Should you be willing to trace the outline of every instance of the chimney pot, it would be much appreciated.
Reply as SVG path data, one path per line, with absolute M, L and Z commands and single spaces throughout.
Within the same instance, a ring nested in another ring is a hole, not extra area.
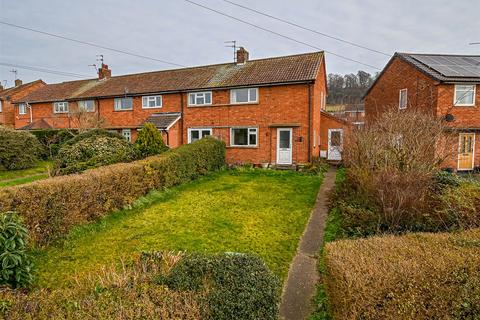
M 15 87 L 22 85 L 23 81 L 22 83 L 22 80 L 19 79 L 15 79 Z
M 100 80 L 108 78 L 112 77 L 111 76 L 111 71 L 106 64 L 102 63 L 101 68 L 98 69 L 98 73 L 99 79 Z
M 237 50 L 236 54 L 237 60 L 237 64 L 242 64 L 246 63 L 249 59 L 249 52 L 242 47 L 241 47 Z

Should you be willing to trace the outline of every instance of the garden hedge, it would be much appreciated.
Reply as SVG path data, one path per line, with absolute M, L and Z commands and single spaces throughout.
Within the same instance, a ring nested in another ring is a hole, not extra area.
M 27 131 L 17 131 L 10 129 L 0 127 L 0 170 L 4 169 L 11 170 L 26 169 L 35 166 L 42 151 L 42 147 L 37 138 Z
M 65 234 L 75 225 L 95 220 L 113 210 L 121 209 L 152 190 L 170 187 L 193 179 L 210 171 L 218 169 L 225 165 L 225 144 L 213 138 L 206 138 L 191 144 L 185 145 L 160 155 L 129 163 L 116 164 L 86 171 L 81 174 L 57 177 L 13 187 L 0 189 L 0 211 L 15 211 L 22 216 L 33 243 L 37 245 L 44 245 Z
M 387 236 L 356 240 L 343 240 L 327 244 L 325 251 L 325 263 L 326 273 L 325 282 L 331 313 L 334 319 L 436 319 L 479 319 L 480 313 L 480 228 L 458 233 L 417 233 L 400 236 Z

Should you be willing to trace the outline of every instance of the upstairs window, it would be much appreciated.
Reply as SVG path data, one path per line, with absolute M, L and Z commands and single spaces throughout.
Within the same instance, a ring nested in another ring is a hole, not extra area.
M 156 108 L 161 108 L 162 106 L 162 96 L 160 95 L 156 95 L 158 96 L 148 96 L 142 97 L 142 107 L 143 109 Z
M 131 97 L 128 97 L 124 98 L 115 98 L 114 101 L 114 110 L 116 111 L 133 110 L 133 98 Z
M 55 102 L 54 105 L 54 113 L 67 113 L 69 112 L 68 103 L 69 102 Z
M 0 99 L 0 111 L 1 113 L 3 109 L 1 108 L 3 108 L 2 103 L 3 103 Z
M 399 93 L 399 109 L 406 109 L 407 107 L 407 89 L 401 89 Z
M 26 104 L 25 103 L 21 103 L 20 105 L 19 103 L 19 114 L 21 115 L 25 115 L 27 112 Z
M 189 104 L 190 106 L 194 106 L 211 105 L 212 103 L 212 94 L 211 90 L 206 92 L 197 92 L 189 93 Z
M 95 105 L 94 100 L 85 100 L 83 101 L 78 101 L 78 105 L 79 111 L 92 112 L 96 111 L 95 110 Z
M 231 102 L 232 104 L 253 103 L 258 102 L 258 88 L 244 88 L 240 89 L 232 89 L 231 92 Z
M 454 102 L 454 106 L 474 106 L 475 104 L 475 96 L 476 86 L 474 85 L 455 85 Z
M 231 128 L 231 140 L 230 142 L 231 146 L 235 146 L 252 147 L 257 146 L 257 141 L 258 129 L 256 128 Z

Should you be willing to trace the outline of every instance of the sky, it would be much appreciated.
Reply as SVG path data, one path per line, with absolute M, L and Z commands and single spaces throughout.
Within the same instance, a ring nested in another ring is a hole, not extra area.
M 230 0 L 236 3 L 298 24 L 308 28 L 388 54 L 379 54 L 291 26 L 233 5 L 221 0 L 191 0 L 198 3 L 304 43 L 299 43 L 236 21 L 192 4 L 184 0 L 49 0 L 45 1 L 27 0 L 0 0 L 0 21 L 55 34 L 186 66 L 213 64 L 233 61 L 233 49 L 226 47 L 226 41 L 236 40 L 238 45 L 246 48 L 253 59 L 325 50 L 327 72 L 345 74 L 363 70 L 373 74 L 383 68 L 394 52 L 480 54 L 480 45 L 469 45 L 470 42 L 480 42 L 480 0 L 327 0 L 299 0 L 295 1 L 277 0 Z M 47 84 L 97 76 L 93 64 L 99 64 L 97 55 L 102 54 L 114 75 L 179 68 L 170 64 L 132 56 L 68 41 L 5 25 L 0 23 L 0 82 L 12 87 L 15 76 L 10 65 L 26 66 L 73 73 L 78 76 L 52 74 L 15 67 L 18 78 L 26 82 L 42 78 Z M 339 57 L 338 55 L 364 63 L 371 67 Z

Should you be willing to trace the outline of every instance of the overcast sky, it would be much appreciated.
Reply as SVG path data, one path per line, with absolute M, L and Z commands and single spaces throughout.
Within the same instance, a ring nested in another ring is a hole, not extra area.
M 233 40 L 248 50 L 252 59 L 316 51 L 316 49 L 254 28 L 191 4 L 183 0 L 132 1 L 108 0 L 50 0 L 46 1 L 24 0 L 0 0 L 0 17 L 1 21 L 102 45 L 187 66 L 205 65 L 232 61 L 232 49 L 225 47 L 224 41 Z M 468 42 L 480 42 L 480 0 L 345 0 L 299 0 L 295 1 L 265 0 L 230 0 L 238 3 L 334 36 L 380 51 L 392 54 L 396 51 L 430 53 L 480 54 L 480 45 L 469 47 Z M 95 77 L 95 69 L 88 65 L 96 63 L 96 54 L 103 54 L 114 75 L 173 68 L 172 65 L 126 55 L 63 40 L 0 24 L 0 63 L 38 67 Z M 220 0 L 192 0 L 322 49 L 381 68 L 385 65 L 389 57 L 352 46 L 296 28 L 237 7 Z M 377 70 L 326 53 L 327 73 L 354 73 L 361 69 L 373 73 Z M 70 76 L 62 76 L 17 68 L 19 77 L 25 82 L 40 78 L 49 83 L 76 80 Z M 0 81 L 7 80 L 7 86 L 12 86 L 14 74 L 8 71 L 13 67 L 0 66 Z

